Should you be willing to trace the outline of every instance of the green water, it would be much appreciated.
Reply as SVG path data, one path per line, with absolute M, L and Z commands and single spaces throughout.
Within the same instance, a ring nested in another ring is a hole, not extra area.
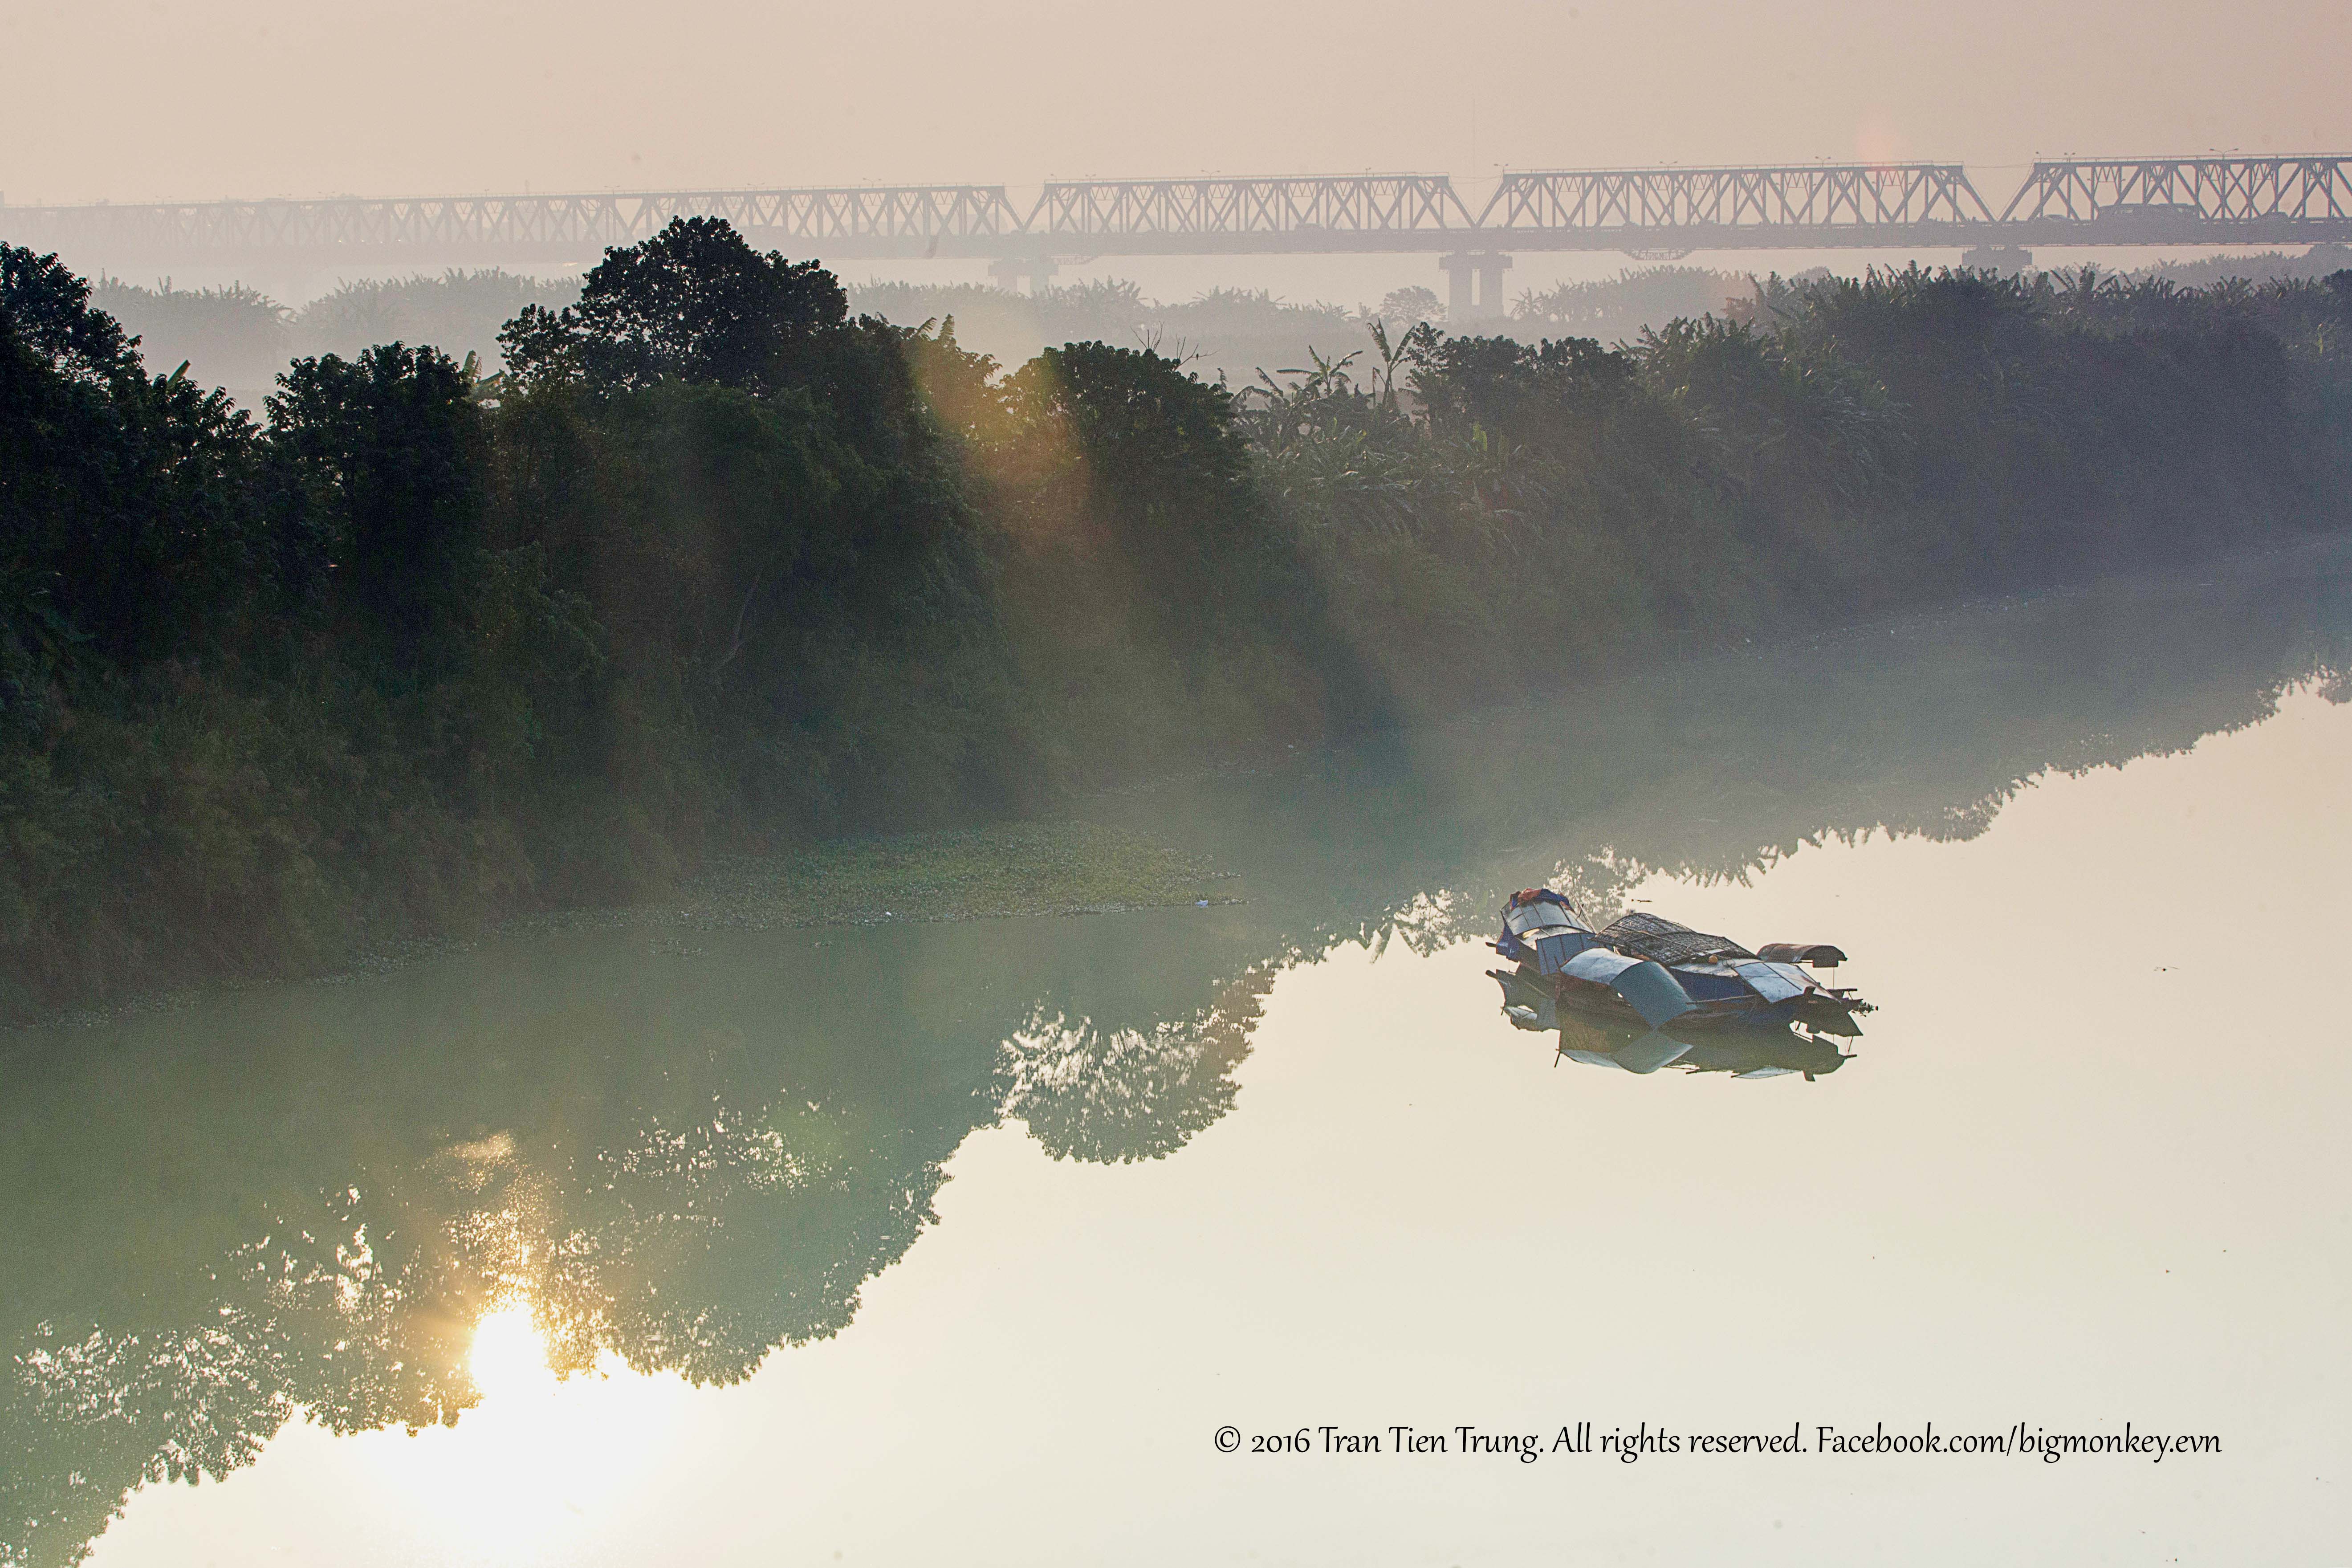
M 1967 612 L 1581 690 L 1530 642 L 1528 706 L 1287 767 L 1202 776 L 1091 803 L 1088 819 L 1230 872 L 1231 902 L 1098 915 L 748 930 L 718 915 L 509 936 L 383 974 L 256 991 L 0 1042 L 0 1563 L 616 1563 L 2324 1562 L 2345 1535 L 2346 1069 L 2332 975 L 2351 902 L 2351 580 L 2339 558 L 2315 555 Z M 1507 890 L 1549 879 L 1598 909 L 1647 907 L 1742 941 L 1834 941 L 1879 1010 L 1838 1070 L 1809 1079 L 1565 1064 L 1503 1019 L 1482 942 Z M 1563 1425 L 1685 1433 L 1840 1428 L 2101 1432 L 2218 1433 L 2220 1455 L 2025 1457 L 1585 1455 L 1549 1447 Z M 1541 1460 L 1464 1451 L 1464 1429 L 1541 1438 Z M 1326 1452 L 1322 1426 L 1382 1438 L 1380 1454 Z M 1252 1454 L 1247 1439 L 1306 1429 L 1314 1452 Z M 1396 1453 L 1403 1426 L 1448 1451 Z

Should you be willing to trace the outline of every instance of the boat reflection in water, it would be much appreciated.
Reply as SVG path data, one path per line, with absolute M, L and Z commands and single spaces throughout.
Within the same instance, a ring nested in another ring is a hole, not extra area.
M 1644 1030 L 1570 1016 L 1559 1017 L 1557 1032 L 1559 1058 L 1645 1075 L 1671 1066 L 1695 1072 L 1723 1072 L 1745 1079 L 1801 1074 L 1808 1081 L 1837 1070 L 1853 1057 L 1835 1037 L 1808 1032 L 1795 1026 L 1711 1031 L 1681 1038 L 1667 1030 Z M 1513 1024 L 1524 1028 L 1539 1028 L 1512 1015 Z
M 1546 888 L 1516 892 L 1504 905 L 1502 931 L 1491 946 L 1516 966 L 1487 972 L 1503 988 L 1505 1015 L 1517 1028 L 1559 1034 L 1559 1056 L 1643 1075 L 1669 1066 L 1755 1079 L 1800 1072 L 1810 1081 L 1849 1059 L 1838 1041 L 1860 1037 L 1856 1015 L 1873 1010 L 1853 988 L 1824 985 L 1815 974 L 1842 965 L 1846 954 L 1828 943 L 1774 943 L 1752 952 L 1734 942 L 1648 913 L 1630 913 L 1597 929 L 1584 920 L 1566 895 Z

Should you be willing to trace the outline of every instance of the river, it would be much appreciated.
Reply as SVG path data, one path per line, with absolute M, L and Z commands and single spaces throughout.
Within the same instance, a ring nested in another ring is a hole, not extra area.
M 2347 1508 L 2351 1068 L 2333 982 L 2352 910 L 2352 564 L 2337 551 L 1950 613 L 1579 689 L 1530 638 L 1528 705 L 1278 768 L 1217 773 L 1093 801 L 1087 813 L 1234 871 L 1230 902 L 1106 915 L 806 929 L 573 929 L 505 936 L 379 974 L 249 991 L 0 1040 L 0 1564 L 451 1564 L 1621 1563 L 2341 1563 Z M 1811 1072 L 1629 1071 L 1568 1059 L 1504 1018 L 1484 942 L 1508 889 L 1549 879 L 1597 910 L 1646 909 L 1744 941 L 1835 942 L 1877 1012 Z M 2021 1453 L 2021 1437 L 2124 1433 L 2219 1436 L 2219 1452 Z M 2009 1453 L 1834 1452 L 1834 1436 L 1926 1434 L 2006 1436 Z M 1796 1436 L 1802 1453 L 1700 1453 L 1700 1436 Z

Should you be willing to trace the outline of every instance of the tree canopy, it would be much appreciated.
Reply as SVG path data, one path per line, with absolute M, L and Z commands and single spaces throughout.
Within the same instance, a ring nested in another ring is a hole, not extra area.
M 670 377 L 765 393 L 793 382 L 795 350 L 823 330 L 844 323 L 847 300 L 835 279 L 814 261 L 793 263 L 775 253 L 759 254 L 722 218 L 679 217 L 655 237 L 636 246 L 613 248 L 587 278 L 577 304 L 554 311 L 539 303 L 527 306 L 499 336 L 510 374 L 523 384 L 572 378 L 594 386 L 637 391 Z

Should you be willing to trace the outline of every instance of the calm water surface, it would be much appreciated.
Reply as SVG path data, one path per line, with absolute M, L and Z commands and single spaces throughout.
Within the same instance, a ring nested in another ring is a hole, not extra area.
M 2352 596 L 2340 563 L 2308 559 L 1938 619 L 1618 685 L 1291 770 L 1119 796 L 1097 813 L 1239 871 L 1235 904 L 1103 917 L 808 931 L 612 931 L 511 938 L 383 977 L 226 995 L 185 1011 L 0 1041 L 0 1563 L 440 1564 L 1632 1563 L 2341 1563 L 2347 1528 L 2347 1068 L 2337 951 L 2352 921 Z M 1507 889 L 1549 879 L 1599 908 L 1645 907 L 1742 941 L 1835 941 L 1879 1011 L 1834 1072 L 1764 1079 L 1565 1065 L 1501 1016 L 1482 940 Z M 1458 1428 L 1541 1437 L 1580 1423 L 1685 1433 L 1889 1430 L 2218 1433 L 2219 1455 L 2017 1457 L 1465 1455 Z M 1296 1431 L 1444 1434 L 1444 1455 L 1222 1454 L 1213 1435 Z

